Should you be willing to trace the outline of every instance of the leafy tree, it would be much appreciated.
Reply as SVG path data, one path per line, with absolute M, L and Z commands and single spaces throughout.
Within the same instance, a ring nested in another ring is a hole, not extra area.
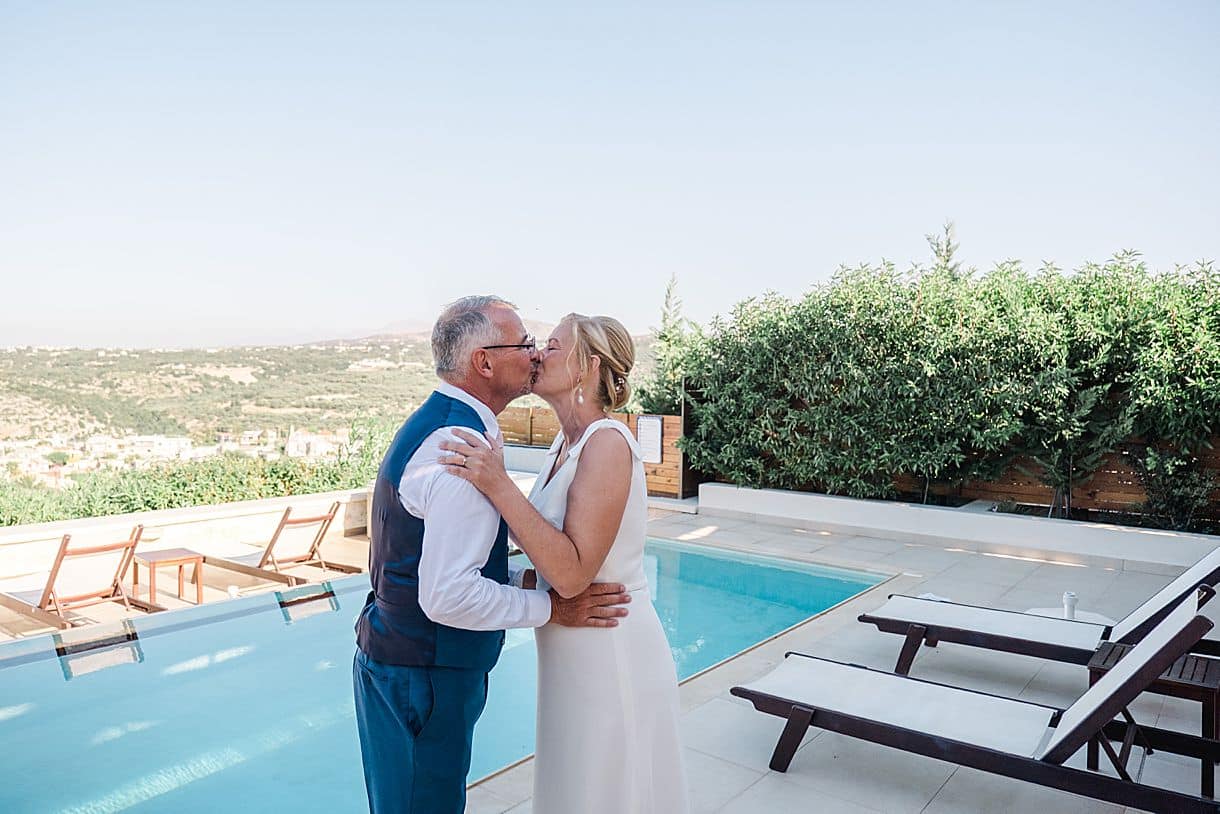
M 698 337 L 698 328 L 682 316 L 682 304 L 677 292 L 677 278 L 673 274 L 666 287 L 660 327 L 653 329 L 656 338 L 653 345 L 654 363 L 650 378 L 642 382 L 637 392 L 637 398 L 640 409 L 645 413 L 662 414 L 681 414 L 684 395 L 683 385 L 685 362 L 690 346 Z

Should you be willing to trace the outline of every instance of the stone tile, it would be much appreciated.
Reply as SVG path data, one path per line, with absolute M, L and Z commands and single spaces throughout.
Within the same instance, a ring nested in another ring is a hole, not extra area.
M 1099 605 L 1109 608 L 1117 618 L 1123 618 L 1164 587 L 1171 580 L 1162 576 L 1123 572 L 1114 583 L 1099 597 Z
M 819 545 L 840 544 L 854 536 L 827 530 L 812 529 L 798 526 L 767 524 L 758 524 L 758 530 L 768 535 L 787 536 L 808 541 L 816 541 Z
M 757 712 L 747 703 L 735 703 L 724 698 L 717 698 L 683 715 L 680 722 L 682 742 L 687 747 L 759 772 L 768 771 L 768 763 L 784 724 L 784 720 Z M 805 742 L 815 739 L 822 731 L 810 729 L 805 738 Z
M 997 601 L 995 607 L 1003 609 L 1023 612 L 1033 608 L 1061 608 L 1063 592 L 1053 588 L 1045 590 L 1023 589 L 1019 586 L 1006 592 Z M 1085 585 L 1081 590 L 1076 590 L 1078 597 L 1077 611 L 1102 613 L 1099 598 L 1102 592 L 1089 590 Z
M 1201 732 L 1201 704 L 1183 699 L 1165 698 L 1156 725 L 1159 728 L 1198 736 Z
M 467 797 L 467 802 L 465 810 L 466 814 L 502 814 L 512 808 L 513 804 L 498 797 L 480 786 L 468 790 Z
M 1088 671 L 1084 666 L 1070 663 L 1058 663 L 1049 661 L 1043 663 L 1034 676 L 1017 697 L 1022 700 L 1062 708 L 1067 707 L 1075 701 L 1088 689 Z M 1144 720 L 1154 721 L 1159 713 L 1160 703 L 1160 696 L 1149 696 L 1156 699 L 1155 709 L 1147 710 Z
M 942 643 L 935 648 L 922 647 L 913 664 L 910 675 L 923 679 L 1010 697 L 1019 697 L 1045 663 L 1041 660 L 1018 655 L 947 643 Z
M 894 669 L 902 642 L 900 636 L 877 636 L 872 637 L 839 636 L 818 643 L 812 655 L 847 663 L 852 663 L 888 672 Z
M 664 539 L 675 539 L 678 535 L 687 533 L 699 528 L 703 528 L 706 524 L 699 523 L 686 519 L 677 519 L 649 523 L 646 530 L 647 536 Z
M 1054 597 L 1055 601 L 1051 605 L 1060 605 L 1062 594 L 1066 591 L 1075 591 L 1081 599 L 1080 606 L 1085 607 L 1085 597 L 1100 598 L 1115 583 L 1121 571 L 1085 567 L 1081 568 L 1049 564 L 1040 566 L 1013 587 L 1015 591 L 1028 591 L 1037 593 L 1045 597 Z
M 1034 572 L 1039 566 L 1035 563 L 1022 560 L 981 554 L 975 554 L 944 570 L 939 576 L 949 579 L 959 579 L 965 582 L 981 582 L 1011 588 Z
M 922 814 L 1050 814 L 1121 814 L 1122 807 L 1085 798 L 1023 781 L 989 774 L 963 767 L 957 769 L 924 810 Z
M 847 800 L 865 807 L 895 814 L 918 814 L 932 799 L 957 767 L 951 764 L 829 732 L 799 750 L 786 775 L 792 780 L 831 797 Z M 869 782 L 861 783 L 861 772 L 867 772 Z
M 727 690 L 733 686 L 748 683 L 771 671 L 783 657 L 783 653 L 772 647 L 762 648 L 741 656 L 709 672 L 683 683 L 680 687 L 680 701 L 682 712 L 688 712 L 717 698 L 739 704 L 741 700 L 727 694 Z M 788 643 L 778 645 L 792 650 L 796 646 Z
M 761 779 L 766 773 L 745 768 L 737 764 L 719 759 L 693 749 L 685 749 L 684 760 L 690 794 L 692 814 L 715 812 Z
M 865 814 L 878 811 L 845 800 L 820 793 L 777 773 L 770 773 L 719 810 L 723 814 L 756 814 L 776 812 L 834 812 L 838 814 Z
M 707 519 L 741 519 L 753 521 L 758 517 L 757 513 L 726 509 L 717 509 L 713 511 L 702 510 L 697 513 L 700 517 Z
M 1199 760 L 1176 756 L 1163 756 L 1160 752 L 1147 757 L 1141 778 L 1141 782 L 1162 788 L 1174 789 L 1197 795 L 1201 794 L 1202 768 Z
M 847 549 L 840 546 L 825 546 L 812 552 L 807 561 L 834 567 L 862 569 L 892 573 L 901 573 L 906 569 L 887 562 L 888 555 L 857 549 Z
M 936 574 L 962 562 L 964 558 L 971 556 L 968 552 L 947 551 L 940 547 L 909 544 L 902 550 L 884 557 L 879 563 L 899 571 L 920 573 L 925 576 Z
M 809 554 L 822 547 L 807 540 L 787 536 L 765 535 L 745 540 L 739 532 L 729 532 L 726 536 L 716 535 L 707 538 L 707 542 L 718 546 L 748 551 L 752 553 L 802 560 Z
M 797 554 L 806 554 L 825 549 L 834 544 L 824 538 L 799 535 L 786 532 L 778 533 L 764 533 L 758 538 L 757 545 L 784 552 L 791 552 Z
M 478 788 L 483 789 L 506 801 L 510 804 L 517 804 L 531 797 L 533 792 L 534 764 L 533 759 L 515 767 L 479 784 Z
M 892 554 L 906 549 L 907 545 L 901 542 L 863 536 L 849 536 L 842 539 L 838 544 L 848 549 L 857 549 L 885 554 Z
M 947 598 L 955 602 L 990 607 L 998 607 L 998 602 L 1009 587 L 1003 584 L 965 577 L 956 572 L 956 567 L 952 567 L 930 578 L 922 580 L 913 591 L 903 591 L 909 594 L 916 595 L 928 593 Z
M 1123 560 L 1123 571 L 1138 572 L 1162 576 L 1169 580 L 1181 574 L 1186 569 L 1178 565 L 1131 560 Z
M 674 535 L 670 538 L 683 542 L 699 544 L 711 544 L 736 547 L 746 551 L 753 550 L 764 536 L 747 527 L 739 529 L 721 529 L 708 526 L 704 526 Z

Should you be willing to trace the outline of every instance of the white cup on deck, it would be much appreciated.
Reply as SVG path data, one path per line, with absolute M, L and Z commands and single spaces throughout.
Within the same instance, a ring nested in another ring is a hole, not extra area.
M 1070 620 L 1075 619 L 1076 609 L 1078 598 L 1076 592 L 1068 591 L 1063 594 L 1063 618 Z

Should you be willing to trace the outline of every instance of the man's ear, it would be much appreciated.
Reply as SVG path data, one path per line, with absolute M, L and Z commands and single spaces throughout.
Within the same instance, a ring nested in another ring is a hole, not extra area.
M 490 354 L 484 349 L 481 348 L 474 351 L 471 358 L 471 369 L 479 376 L 490 379 L 493 374 L 493 368 Z

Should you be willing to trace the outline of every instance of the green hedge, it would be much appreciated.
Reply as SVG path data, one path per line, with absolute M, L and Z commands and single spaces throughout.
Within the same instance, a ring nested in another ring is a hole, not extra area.
M 0 526 L 14 525 L 187 507 L 362 487 L 372 481 L 393 429 L 388 423 L 364 422 L 352 426 L 351 449 L 334 460 L 309 460 L 297 458 L 258 459 L 234 453 L 188 462 L 173 462 L 146 468 L 88 473 L 64 488 L 56 489 L 12 481 L 0 481 Z
M 1152 274 L 1132 251 L 1068 275 L 1049 265 L 1032 274 L 1011 261 L 983 274 L 961 272 L 950 253 L 932 268 L 900 272 L 888 263 L 846 269 L 796 301 L 772 295 L 747 301 L 685 342 L 680 356 L 696 430 L 682 442 L 684 451 L 696 469 L 740 485 L 817 491 L 860 497 L 891 497 L 896 476 L 911 475 L 932 483 L 992 478 L 1020 456 L 1032 458 L 1043 481 L 1067 496 L 1094 473 L 1102 457 L 1136 436 L 1168 454 L 1187 455 L 1204 447 L 1220 426 L 1220 275 L 1206 262 L 1164 274 Z

